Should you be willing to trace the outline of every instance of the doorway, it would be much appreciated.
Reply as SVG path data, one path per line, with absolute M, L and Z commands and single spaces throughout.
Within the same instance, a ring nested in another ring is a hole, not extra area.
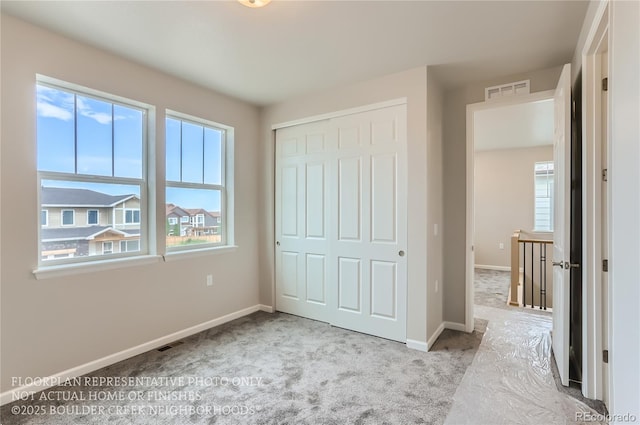
M 554 91 L 547 91 L 508 97 L 467 105 L 467 241 L 468 247 L 466 263 L 466 324 L 468 329 L 473 324 L 474 284 L 477 265 L 479 274 L 492 273 L 504 281 L 511 269 L 511 236 L 517 229 L 531 233 L 535 230 L 547 232 L 536 234 L 542 238 L 552 238 L 553 205 L 550 197 L 553 184 L 553 162 Z M 536 184 L 546 190 L 544 199 L 536 199 Z M 545 200 L 546 204 L 546 215 L 542 214 Z M 536 260 L 540 257 L 536 250 Z M 535 296 L 539 300 L 537 290 Z M 517 299 L 522 300 L 522 294 Z

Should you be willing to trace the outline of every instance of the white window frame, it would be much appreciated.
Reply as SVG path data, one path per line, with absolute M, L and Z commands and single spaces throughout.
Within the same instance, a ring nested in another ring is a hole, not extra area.
M 132 240 L 121 240 L 119 246 L 120 244 L 120 252 L 138 252 L 140 247 L 139 239 L 136 239 Z M 136 241 L 138 242 L 138 250 L 128 250 L 127 245 L 129 242 L 133 242 Z M 123 247 L 124 245 L 125 249 L 123 251 Z
M 534 232 L 549 233 L 553 233 L 554 229 L 554 215 L 553 190 L 555 190 L 552 185 L 554 184 L 553 176 L 555 171 L 553 168 L 553 161 L 539 161 L 534 164 L 534 171 L 533 186 L 534 193 L 533 230 Z M 538 225 L 538 219 L 537 215 L 538 209 L 538 199 L 549 199 L 549 220 L 550 228 L 540 228 Z M 544 197 L 537 197 L 537 188 L 538 184 L 537 180 L 539 176 L 547 179 L 548 196 Z M 537 168 L 539 164 L 543 164 L 548 168 L 543 172 L 539 172 Z M 549 181 L 550 180 L 551 188 L 549 191 Z M 551 166 L 551 170 L 549 170 L 548 166 Z
M 111 266 L 114 258 L 125 257 L 140 257 L 147 256 L 154 251 L 149 243 L 149 218 L 153 211 L 148 205 L 150 198 L 147 194 L 154 191 L 154 186 L 147 180 L 149 163 L 150 145 L 148 127 L 154 111 L 151 105 L 96 90 L 42 75 L 36 75 L 36 84 L 73 94 L 94 99 L 137 110 L 142 113 L 142 163 L 141 178 L 106 176 L 65 172 L 43 171 L 37 170 L 38 179 L 38 205 L 42 209 L 40 190 L 43 180 L 65 181 L 87 183 L 102 183 L 127 185 L 139 187 L 140 207 L 140 251 L 119 254 L 115 253 L 110 254 L 108 259 L 100 255 L 76 256 L 67 258 L 43 260 L 39 251 L 38 254 L 38 267 L 34 272 L 36 276 L 48 274 L 55 275 L 63 271 L 58 266 L 68 265 L 73 267 L 70 271 L 77 270 L 76 265 L 81 264 L 100 264 L 106 260 L 110 261 Z M 41 251 L 41 245 L 42 237 L 39 229 L 43 226 L 38 226 L 38 250 Z M 133 258 L 126 258 L 128 263 Z M 62 226 L 62 211 L 60 221 Z M 50 274 L 48 269 L 52 269 Z
M 168 217 L 168 224 L 172 226 L 178 224 L 178 220 L 177 217 Z
M 140 224 L 141 216 L 141 209 L 139 208 L 126 208 L 124 209 L 123 210 L 123 224 L 125 225 L 129 225 Z M 131 216 L 133 221 L 129 222 L 127 220 L 127 212 L 131 212 Z M 135 221 L 135 213 L 138 212 L 138 221 Z
M 206 251 L 210 249 L 225 249 L 234 246 L 234 221 L 233 217 L 234 207 L 233 175 L 234 153 L 234 127 L 170 110 L 166 110 L 166 118 L 177 120 L 194 125 L 208 127 L 222 132 L 221 149 L 221 181 L 219 185 L 214 184 L 182 182 L 165 180 L 165 187 L 216 190 L 220 191 L 220 220 L 222 224 L 219 223 L 221 241 L 217 243 L 206 243 L 183 246 L 167 247 L 165 238 L 165 251 L 169 253 L 184 253 L 192 251 Z M 190 217 L 181 217 L 180 224 L 193 224 Z
M 103 255 L 108 254 L 113 254 L 113 241 L 105 241 L 103 242 L 102 243 L 102 253 Z M 112 246 L 111 247 L 108 251 L 104 248 L 108 245 Z
M 41 223 L 41 227 L 47 227 L 49 224 L 49 213 L 48 209 L 41 209 L 41 217 L 40 221 Z M 45 215 L 45 221 L 43 225 L 42 221 L 42 213 L 46 214 Z
M 87 223 L 87 225 L 99 225 L 100 221 L 100 213 L 98 209 L 88 209 L 86 213 Z M 90 212 L 92 212 L 95 211 L 96 213 L 96 219 L 97 219 L 96 223 L 91 223 L 89 219 L 90 215 Z
M 190 217 L 188 216 L 181 216 L 180 219 L 180 223 L 183 224 L 188 224 L 190 221 Z
M 60 223 L 61 227 L 71 227 L 75 226 L 75 210 L 73 209 L 61 209 L 60 218 Z M 71 224 L 65 224 L 64 221 L 64 213 L 66 212 L 71 212 L 71 217 L 72 221 Z

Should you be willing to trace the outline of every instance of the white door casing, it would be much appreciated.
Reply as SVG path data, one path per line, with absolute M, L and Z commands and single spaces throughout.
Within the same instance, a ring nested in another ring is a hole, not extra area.
M 555 112 L 554 117 L 555 124 L 554 129 L 554 238 L 553 259 L 554 263 L 553 282 L 553 325 L 552 346 L 562 385 L 568 386 L 569 382 L 569 331 L 570 275 L 569 265 L 570 257 L 570 207 L 569 203 L 570 195 L 570 169 L 567 165 L 570 159 L 571 139 L 571 67 L 568 63 L 563 68 L 554 97 Z
M 406 150 L 406 105 L 397 105 L 277 130 L 276 135 L 276 241 L 276 310 L 328 322 L 337 326 L 400 341 L 406 342 L 407 254 L 406 207 L 407 203 Z M 322 153 L 320 147 L 319 134 L 322 134 Z M 320 293 L 324 295 L 323 302 L 318 301 Z M 309 150 L 310 139 L 315 147 Z

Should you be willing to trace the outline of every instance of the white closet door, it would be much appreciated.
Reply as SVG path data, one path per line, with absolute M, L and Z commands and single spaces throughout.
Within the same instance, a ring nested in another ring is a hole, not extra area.
M 330 302 L 330 321 L 334 325 L 374 335 L 404 342 L 406 338 L 407 258 L 405 254 L 407 237 L 406 216 L 406 106 L 402 105 L 333 119 L 331 124 L 337 131 L 331 133 L 336 139 L 335 171 L 332 175 L 332 195 L 335 199 L 331 216 L 332 234 L 336 235 L 331 240 L 332 265 L 330 269 L 332 286 Z
M 406 104 L 278 130 L 276 134 L 276 241 L 276 310 L 328 322 L 334 325 L 399 341 L 406 342 L 407 268 L 406 244 L 407 240 L 406 113 Z
M 275 227 L 277 244 L 276 249 L 276 310 L 328 322 L 328 312 L 327 308 L 328 292 L 327 284 L 329 263 L 328 255 L 329 245 L 328 233 L 329 199 L 329 153 L 326 121 L 286 128 L 277 131 L 276 152 L 276 220 Z

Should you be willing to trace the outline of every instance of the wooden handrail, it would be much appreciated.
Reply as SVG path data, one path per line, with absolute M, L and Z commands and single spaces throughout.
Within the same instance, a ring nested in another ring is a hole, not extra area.
M 520 304 L 518 298 L 518 287 L 520 284 L 520 272 L 519 243 L 525 243 L 553 244 L 553 240 L 541 239 L 536 239 L 522 238 L 523 231 L 518 229 L 513 234 L 511 238 L 511 295 L 508 303 L 513 306 L 519 306 Z
M 518 239 L 518 242 L 529 243 L 536 243 L 549 244 L 553 244 L 553 240 L 537 239 Z

